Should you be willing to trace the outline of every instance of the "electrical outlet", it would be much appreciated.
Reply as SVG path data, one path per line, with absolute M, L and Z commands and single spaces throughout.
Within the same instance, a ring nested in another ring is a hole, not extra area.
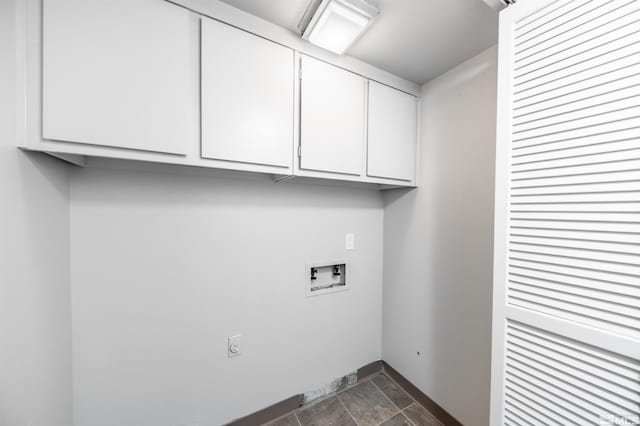
M 347 234 L 346 235 L 346 244 L 345 246 L 346 250 L 354 250 L 355 244 L 355 237 L 353 233 L 349 233 Z
M 241 336 L 240 334 L 228 337 L 228 358 L 229 358 L 235 357 L 241 355 L 241 347 L 240 342 Z

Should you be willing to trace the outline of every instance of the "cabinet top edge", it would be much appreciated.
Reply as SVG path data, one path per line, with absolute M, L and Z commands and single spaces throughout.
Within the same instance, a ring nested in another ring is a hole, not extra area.
M 421 85 L 407 80 L 352 57 L 337 55 L 313 45 L 293 32 L 217 0 L 162 0 L 186 9 L 196 14 L 219 21 L 255 35 L 290 48 L 298 52 L 315 58 L 357 74 L 369 79 L 410 94 L 419 98 L 421 94 Z

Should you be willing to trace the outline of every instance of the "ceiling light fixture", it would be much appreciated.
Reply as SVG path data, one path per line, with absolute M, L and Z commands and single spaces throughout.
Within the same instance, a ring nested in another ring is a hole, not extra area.
M 372 21 L 379 13 L 378 9 L 364 0 L 317 0 L 311 2 L 299 25 L 301 36 L 313 44 L 338 54 L 344 53 L 361 35 L 368 27 Z
M 516 0 L 484 0 L 484 1 L 488 6 L 497 11 L 501 11 L 502 10 L 506 7 L 516 2 Z

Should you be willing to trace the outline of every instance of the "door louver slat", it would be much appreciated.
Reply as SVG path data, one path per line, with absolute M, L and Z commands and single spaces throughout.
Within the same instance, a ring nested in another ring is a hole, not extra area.
M 538 403 L 538 413 L 527 411 L 520 411 L 519 415 L 528 421 L 538 424 L 539 417 L 535 414 L 546 413 L 551 425 L 566 424 L 558 418 L 580 425 L 592 424 L 597 426 L 601 414 L 613 412 L 620 416 L 631 416 L 637 413 L 640 406 L 640 362 L 633 360 L 541 330 L 510 320 L 507 325 L 506 366 L 507 390 L 505 396 L 507 405 L 521 405 L 522 401 Z M 514 389 L 510 393 L 510 386 Z
M 501 13 L 500 87 L 496 203 L 496 265 L 494 325 L 494 353 L 501 357 L 494 361 L 492 400 L 492 426 L 507 425 L 597 425 L 632 424 L 640 413 L 640 30 L 640 2 L 636 0 L 522 0 Z

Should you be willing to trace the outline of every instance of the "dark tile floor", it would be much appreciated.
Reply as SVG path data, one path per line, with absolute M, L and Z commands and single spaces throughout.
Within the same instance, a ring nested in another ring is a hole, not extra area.
M 437 419 L 402 390 L 398 385 L 383 374 L 379 374 L 360 382 L 354 386 L 336 395 L 322 400 L 310 406 L 301 409 L 269 424 L 269 426 L 411 426 L 443 426 Z

